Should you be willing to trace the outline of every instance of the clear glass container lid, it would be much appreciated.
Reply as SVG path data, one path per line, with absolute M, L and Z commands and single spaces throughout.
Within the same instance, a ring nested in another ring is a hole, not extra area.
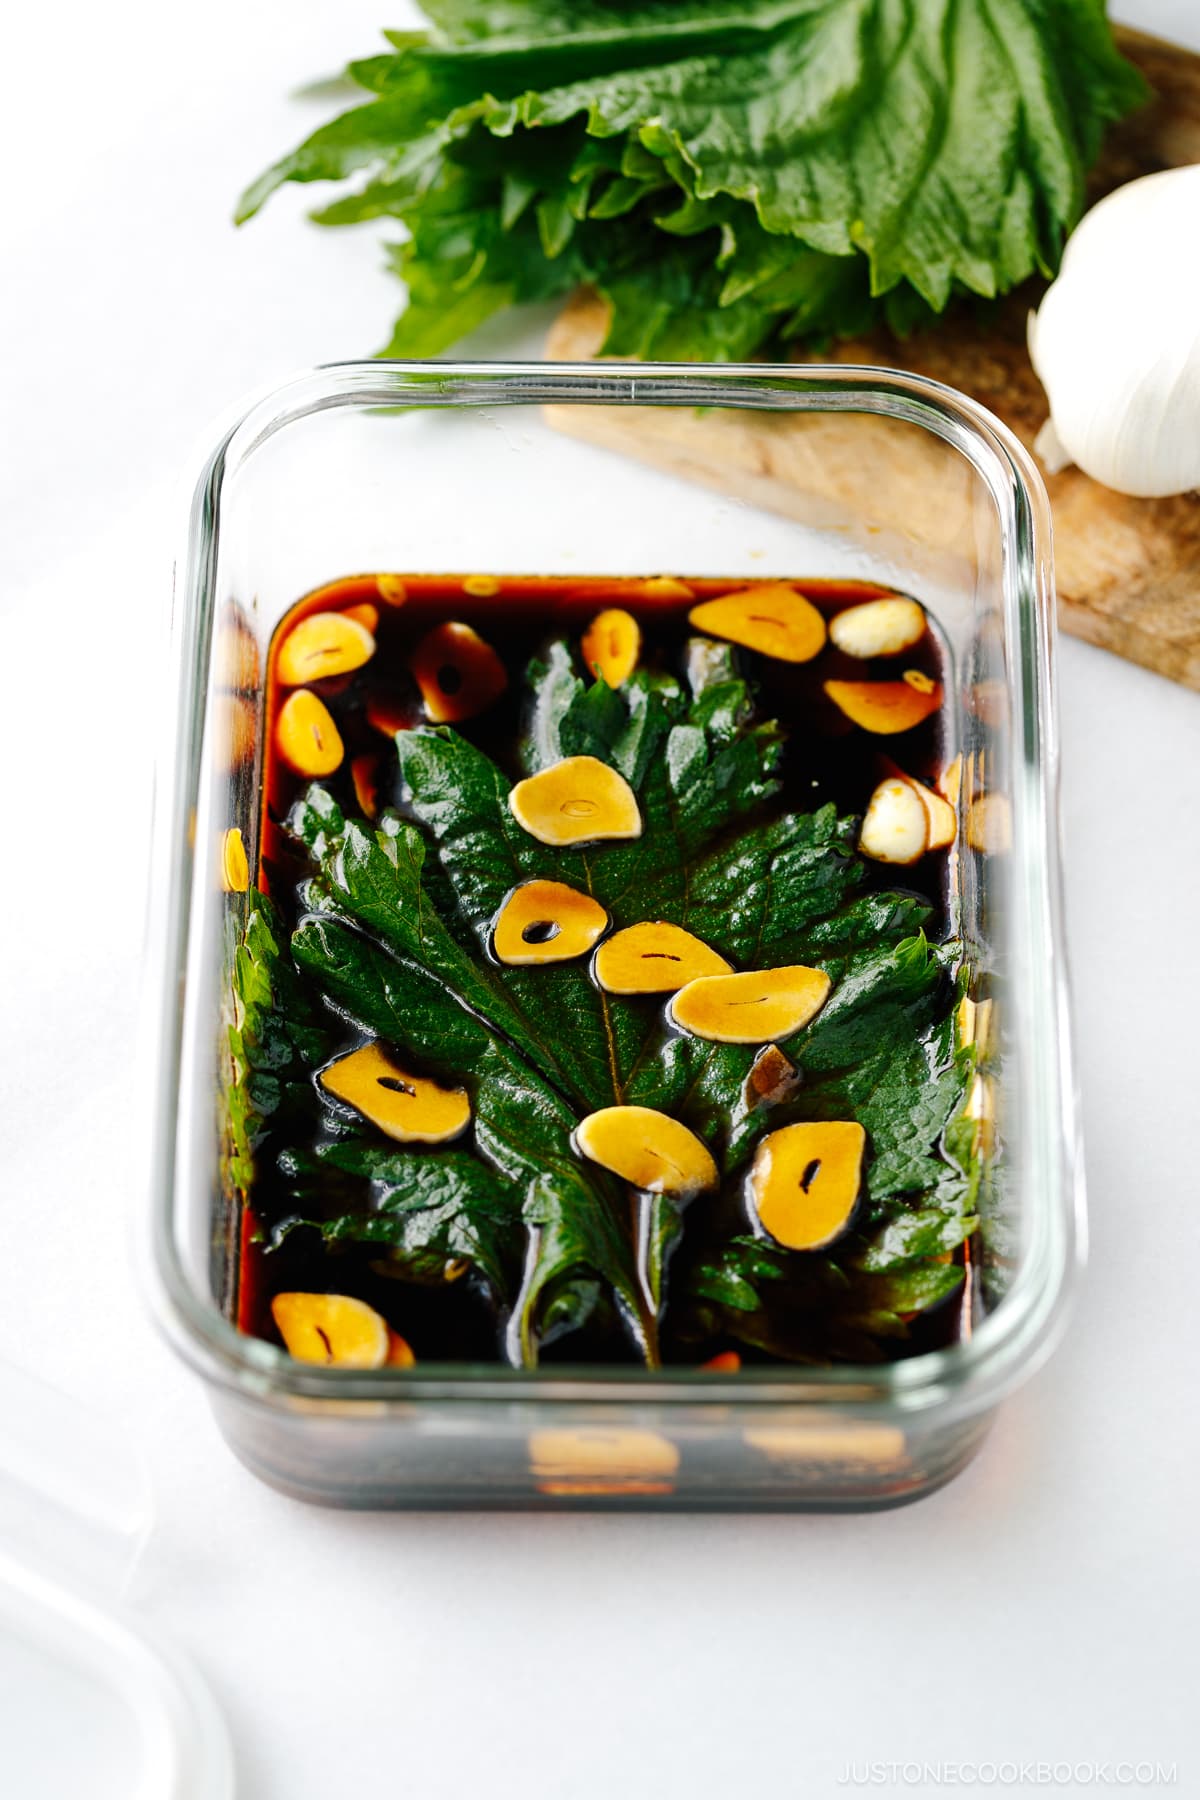
M 0 1363 L 0 1793 L 27 1800 L 229 1800 L 234 1792 L 232 1756 L 223 1720 L 195 1669 L 140 1619 L 126 1594 L 153 1523 L 153 1503 L 142 1459 L 108 1421 L 10 1365 Z

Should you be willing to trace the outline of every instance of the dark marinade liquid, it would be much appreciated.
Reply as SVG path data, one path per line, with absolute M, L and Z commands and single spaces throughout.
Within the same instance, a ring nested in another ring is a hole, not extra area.
M 274 678 L 278 646 L 303 616 L 366 605 L 378 610 L 373 658 L 356 672 L 308 684 L 331 711 L 346 751 L 337 772 L 320 778 L 348 816 L 362 816 L 353 767 L 370 757 L 378 808 L 406 809 L 390 732 L 428 724 L 407 660 L 431 627 L 453 620 L 473 627 L 503 659 L 509 686 L 482 714 L 452 726 L 489 755 L 514 783 L 523 773 L 516 754 L 530 699 L 524 672 L 555 638 L 578 640 L 599 611 L 616 606 L 636 616 L 643 635 L 638 665 L 684 677 L 689 610 L 700 601 L 754 586 L 747 578 L 639 578 L 366 574 L 323 585 L 298 602 L 277 625 L 269 657 L 258 880 L 292 929 L 305 913 L 298 890 L 308 872 L 302 851 L 283 828 L 291 807 L 311 780 L 290 770 L 275 748 L 274 723 L 289 691 Z M 486 1289 L 471 1276 L 431 1288 L 392 1276 L 378 1245 L 326 1245 L 314 1229 L 279 1230 L 295 1209 L 268 1139 L 256 1156 L 256 1184 L 242 1215 L 230 1292 L 236 1321 L 244 1332 L 281 1342 L 270 1311 L 273 1296 L 286 1292 L 341 1293 L 366 1301 L 402 1333 L 420 1362 L 498 1361 L 498 1319 Z M 825 680 L 896 680 L 902 670 L 919 670 L 941 684 L 949 674 L 939 636 L 929 628 L 920 643 L 898 656 L 866 661 L 842 655 L 830 642 L 812 663 L 790 664 L 735 646 L 738 669 L 749 680 L 757 718 L 779 720 L 787 733 L 774 811 L 809 813 L 831 802 L 840 814 L 862 814 L 875 785 L 897 766 L 932 785 L 953 751 L 945 740 L 944 707 L 909 732 L 875 737 L 855 727 L 822 691 Z M 867 863 L 868 882 L 881 889 L 917 893 L 933 905 L 929 935 L 943 938 L 948 928 L 947 854 L 931 851 L 909 868 Z M 627 1334 L 614 1317 L 542 1348 L 541 1363 L 630 1363 L 638 1360 Z M 961 1333 L 964 1288 L 912 1322 L 908 1337 L 885 1347 L 888 1357 L 906 1357 L 950 1343 Z M 747 1231 L 741 1172 L 718 1194 L 688 1203 L 684 1236 L 700 1228 L 719 1237 Z M 791 577 L 790 581 L 827 616 L 895 590 L 871 584 Z M 733 1344 L 673 1345 L 668 1324 L 662 1343 L 663 1362 L 694 1365 Z M 622 999 L 649 1012 L 662 1008 L 666 995 Z M 744 1364 L 777 1360 L 738 1345 Z

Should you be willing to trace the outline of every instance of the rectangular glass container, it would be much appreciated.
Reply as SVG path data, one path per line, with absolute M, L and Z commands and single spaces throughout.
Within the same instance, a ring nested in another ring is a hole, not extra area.
M 846 367 L 360 363 L 305 373 L 251 406 L 222 433 L 197 479 L 173 612 L 174 661 L 157 807 L 151 955 L 156 1096 L 148 1258 L 157 1311 L 177 1349 L 205 1379 L 224 1435 L 253 1472 L 291 1494 L 328 1504 L 368 1507 L 846 1508 L 898 1504 L 945 1482 L 972 1455 L 1001 1397 L 1042 1359 L 1055 1338 L 1082 1243 L 1082 1190 L 1069 1056 L 1058 860 L 1050 527 L 1044 488 L 1023 449 L 988 413 L 950 390 L 912 375 Z M 952 898 L 975 998 L 991 998 L 992 1025 L 970 1102 L 987 1154 L 966 1335 L 956 1345 L 885 1365 L 747 1368 L 734 1375 L 678 1368 L 520 1371 L 462 1364 L 357 1372 L 295 1362 L 273 1344 L 240 1334 L 222 1310 L 236 1208 L 226 1189 L 231 959 L 247 898 L 221 890 L 222 835 L 237 825 L 255 867 L 267 647 L 274 627 L 295 600 L 327 580 L 368 570 L 415 573 L 833 577 L 884 582 L 920 597 L 936 622 L 948 660 L 946 734 L 965 760 Z M 654 471 L 585 439 L 619 442 L 671 467 Z M 682 477 L 714 466 L 722 467 L 715 491 Z M 643 409 L 673 409 L 641 440 Z M 700 427 L 710 452 L 689 466 Z

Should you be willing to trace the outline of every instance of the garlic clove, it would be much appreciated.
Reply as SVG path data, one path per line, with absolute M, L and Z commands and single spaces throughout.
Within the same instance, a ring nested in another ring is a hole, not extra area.
M 1028 353 L 1049 399 L 1050 421 L 1035 446 L 1052 474 L 1070 461 L 1103 486 L 1140 498 L 1159 498 L 1200 489 L 1200 307 L 1197 303 L 1200 265 L 1200 162 L 1143 177 L 1111 192 L 1085 215 L 1067 243 L 1060 270 L 1028 325 Z

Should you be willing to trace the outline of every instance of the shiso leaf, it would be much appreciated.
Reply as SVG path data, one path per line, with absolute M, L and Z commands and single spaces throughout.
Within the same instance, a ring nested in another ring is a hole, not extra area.
M 323 125 L 249 187 L 236 214 L 247 220 L 283 182 L 359 182 L 318 216 L 331 226 L 388 213 L 408 232 L 392 261 L 409 287 L 409 307 L 386 349 L 390 355 L 435 355 L 498 309 L 591 282 L 612 305 L 609 354 L 740 359 L 779 337 L 819 341 L 882 324 L 901 332 L 936 317 L 957 294 L 991 298 L 1054 268 L 1083 204 L 1085 176 L 1107 126 L 1146 99 L 1143 78 L 1116 52 L 1102 0 L 822 0 L 690 0 L 562 7 L 553 0 L 468 0 L 452 6 L 429 0 L 430 32 L 387 33 L 392 51 L 349 64 L 348 74 L 374 98 Z
M 826 807 L 812 814 L 782 813 L 777 800 L 781 728 L 762 717 L 729 649 L 700 641 L 688 659 L 689 685 L 639 670 L 618 692 L 586 678 L 571 646 L 555 642 L 528 673 L 532 701 L 519 765 L 533 772 L 567 755 L 591 754 L 619 769 L 638 792 L 643 838 L 579 848 L 550 848 L 520 829 L 507 803 L 511 778 L 465 735 L 446 726 L 397 733 L 404 810 L 370 822 L 348 815 L 331 787 L 314 783 L 294 806 L 287 826 L 305 866 L 299 921 L 289 940 L 271 903 L 257 898 L 236 967 L 242 1018 L 235 1044 L 233 1131 L 247 1186 L 268 1155 L 284 1180 L 278 1234 L 306 1224 L 330 1244 L 375 1248 L 401 1278 L 428 1284 L 464 1262 L 493 1297 L 508 1359 L 532 1366 L 545 1346 L 617 1320 L 632 1351 L 649 1365 L 731 1339 L 758 1353 L 792 1359 L 878 1356 L 914 1315 L 953 1294 L 962 1272 L 938 1260 L 974 1230 L 979 1174 L 972 1133 L 961 1112 L 974 1052 L 955 1049 L 953 1003 L 958 947 L 927 941 L 928 905 L 914 896 L 880 891 L 855 848 L 856 822 Z M 661 917 L 693 932 L 739 967 L 799 960 L 828 971 L 835 987 L 820 1014 L 781 1046 L 801 1079 L 777 1105 L 748 1109 L 742 1093 L 757 1047 L 712 1043 L 671 1031 L 657 1003 L 606 994 L 591 981 L 586 960 L 534 968 L 497 965 L 488 953 L 493 920 L 514 885 L 538 876 L 594 894 L 618 928 Z M 792 1253 L 744 1236 L 745 1217 L 729 1213 L 737 1183 L 687 1206 L 636 1194 L 575 1152 L 572 1133 L 588 1111 L 616 1103 L 651 1105 L 687 1123 L 735 1179 L 764 1131 L 798 1119 L 858 1118 L 869 1134 L 863 1194 L 851 1234 L 825 1253 Z M 383 1040 L 406 1066 L 469 1091 L 471 1134 L 446 1148 L 419 1152 L 373 1140 L 319 1089 L 317 1070 L 368 1037 Z

